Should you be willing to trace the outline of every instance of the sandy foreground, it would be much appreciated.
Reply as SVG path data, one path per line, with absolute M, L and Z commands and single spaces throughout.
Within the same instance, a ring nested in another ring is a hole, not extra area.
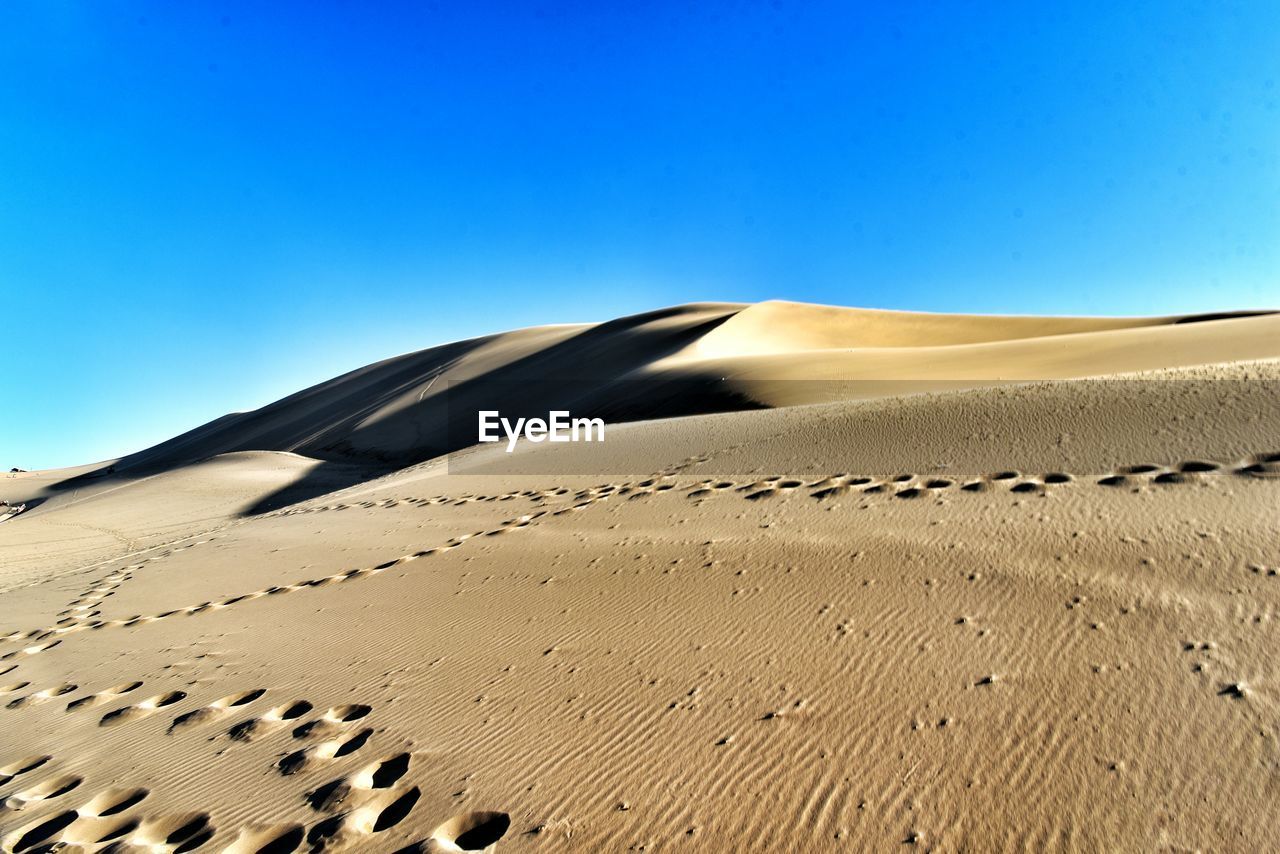
M 689 306 L 603 324 L 525 330 L 388 360 L 113 463 L 0 478 L 0 499 L 29 508 L 0 524 L 0 851 L 613 850 L 1259 850 L 1275 846 L 1280 815 L 1280 315 L 1130 319 L 969 318 L 767 303 Z M 577 401 L 622 401 L 604 444 L 458 450 L 439 394 L 560 377 L 587 363 L 593 379 L 570 387 Z

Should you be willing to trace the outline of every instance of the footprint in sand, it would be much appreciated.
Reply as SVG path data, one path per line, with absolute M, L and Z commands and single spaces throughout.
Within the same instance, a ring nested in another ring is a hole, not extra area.
M 1120 473 L 1130 475 L 1154 474 L 1160 470 L 1159 466 L 1145 463 L 1130 465 L 1119 468 Z
M 1235 469 L 1238 474 L 1254 477 L 1267 478 L 1275 478 L 1280 477 L 1280 453 L 1266 453 L 1256 455 L 1247 463 Z
M 365 728 L 349 736 L 341 736 L 293 752 L 280 759 L 276 764 L 277 770 L 285 777 L 301 772 L 316 763 L 349 755 L 364 746 L 373 733 L 373 728 Z
M 314 852 L 332 849 L 379 850 L 373 840 L 367 838 L 397 825 L 407 817 L 421 797 L 421 791 L 417 786 L 386 789 L 373 794 L 366 802 L 347 811 L 340 813 L 313 826 L 305 838 Z
M 295 740 L 312 737 L 329 738 L 344 730 L 346 725 L 366 717 L 372 710 L 371 706 L 363 704 L 348 704 L 328 709 L 321 717 L 302 724 L 295 728 L 292 733 Z
M 406 752 L 379 760 L 366 766 L 353 774 L 330 781 L 305 795 L 306 802 L 316 811 L 332 813 L 349 804 L 360 805 L 366 797 L 365 793 L 390 788 L 408 772 L 412 756 Z
M 757 501 L 792 492 L 804 486 L 803 481 L 795 479 L 786 479 L 778 478 L 759 481 L 741 489 L 748 491 L 745 497 L 748 500 Z M 727 482 L 722 482 L 713 485 L 712 489 L 719 490 L 725 489 L 733 485 Z
M 0 657 L 0 661 L 14 658 L 20 656 L 29 656 L 38 654 L 48 650 L 62 643 L 62 640 L 54 640 L 43 643 L 29 646 L 10 652 Z
M 139 849 L 143 851 L 184 852 L 196 850 L 213 837 L 215 829 L 210 822 L 210 816 L 204 812 L 191 813 L 143 819 L 129 834 L 121 846 L 122 850 Z
M 854 492 L 857 488 L 871 484 L 872 479 L 868 477 L 851 477 L 847 475 L 837 475 L 815 483 L 811 485 L 816 491 L 810 496 L 820 501 L 844 496 Z
M 235 709 L 249 704 L 260 698 L 266 693 L 266 689 L 259 688 L 230 695 L 215 701 L 207 706 L 177 716 L 170 725 L 169 732 L 185 727 L 209 722 L 225 716 Z
M 1098 485 L 1115 488 L 1132 486 L 1136 487 L 1147 481 L 1159 485 L 1175 485 L 1195 482 L 1199 475 L 1219 473 L 1223 470 L 1223 466 L 1215 462 L 1203 460 L 1187 460 L 1168 468 L 1148 463 L 1143 463 L 1123 466 L 1097 480 Z
M 488 811 L 472 811 L 455 816 L 433 830 L 429 838 L 402 850 L 399 854 L 417 854 L 429 852 L 491 851 L 499 840 L 505 836 L 510 827 L 510 817 L 506 812 Z
M 115 851 L 188 852 L 198 849 L 213 837 L 215 830 L 207 813 L 193 813 L 148 817 L 118 815 L 141 800 L 137 799 L 113 810 L 110 816 L 95 814 L 88 805 L 77 810 L 69 810 L 19 829 L 3 842 L 13 852 L 40 852 L 66 849 L 73 850 Z
M 108 842 L 137 828 L 140 822 L 135 818 L 114 818 L 144 800 L 150 792 L 143 788 L 113 788 L 99 794 L 77 809 L 64 811 L 50 818 L 32 822 L 3 840 L 3 846 L 15 852 L 36 850 L 47 851 L 76 840 L 86 843 Z
M 159 709 L 169 706 L 182 700 L 188 695 L 182 691 L 171 691 L 164 694 L 153 697 L 133 705 L 127 706 L 107 713 L 99 720 L 99 726 L 111 726 L 141 719 L 149 716 Z
M 68 793 L 77 788 L 82 783 L 82 778 L 71 774 L 61 774 L 47 779 L 36 785 L 18 792 L 7 798 L 3 803 L 3 809 L 14 812 L 22 810 L 30 803 L 52 800 Z
M 137 680 L 116 685 L 99 692 L 71 701 L 66 707 L 66 711 L 70 712 L 83 708 L 91 708 L 108 703 L 123 695 L 138 689 L 143 685 L 143 681 Z
M 102 818 L 120 814 L 136 805 L 145 799 L 150 793 L 148 789 L 139 787 L 130 788 L 126 787 L 119 787 L 109 789 L 99 794 L 78 809 L 78 813 L 82 816 Z
M 48 755 L 32 755 L 16 761 L 0 766 L 0 786 L 5 785 L 17 777 L 35 770 L 48 762 L 52 757 Z
M 234 841 L 224 850 L 222 854 L 289 854 L 300 849 L 305 839 L 305 828 L 299 824 L 270 826 L 252 825 L 241 830 Z
M 77 690 L 78 686 L 68 683 L 58 686 L 45 689 L 26 696 L 9 701 L 6 705 L 6 709 L 15 709 L 29 705 L 37 705 L 59 696 L 67 694 Z
M 228 731 L 228 736 L 234 740 L 248 742 L 281 728 L 289 721 L 294 720 L 310 712 L 313 707 L 311 703 L 305 700 L 300 700 L 275 707 L 262 715 L 233 725 Z

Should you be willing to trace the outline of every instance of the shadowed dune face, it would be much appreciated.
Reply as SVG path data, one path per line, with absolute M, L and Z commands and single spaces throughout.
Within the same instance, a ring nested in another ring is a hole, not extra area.
M 299 481 L 263 499 L 247 513 L 259 513 L 355 483 L 397 467 L 441 455 L 475 442 L 475 410 L 497 406 L 514 417 L 543 416 L 553 407 L 587 414 L 604 409 L 613 420 L 749 408 L 749 402 L 719 400 L 714 393 L 670 395 L 665 401 L 635 400 L 634 413 L 611 395 L 611 384 L 632 375 L 697 340 L 742 308 L 735 305 L 694 305 L 661 310 L 596 325 L 538 328 L 450 344 L 376 363 L 290 396 L 253 412 L 228 415 L 166 442 L 55 485 L 62 490 L 92 486 L 105 477 L 134 478 L 220 454 L 250 450 L 289 451 L 342 465 L 316 467 Z

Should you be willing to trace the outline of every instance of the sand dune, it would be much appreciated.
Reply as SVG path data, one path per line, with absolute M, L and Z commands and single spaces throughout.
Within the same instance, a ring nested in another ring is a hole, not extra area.
M 586 414 L 600 412 L 617 422 L 749 408 L 868 397 L 941 387 L 975 387 L 1011 381 L 1109 375 L 1122 372 L 1265 358 L 1275 355 L 1280 313 L 1142 318 L 1054 318 L 938 315 L 819 306 L 774 301 L 755 305 L 703 304 L 675 307 L 607 322 L 528 329 L 440 346 L 379 362 L 302 391 L 253 412 L 232 413 L 154 447 L 110 463 L 111 473 L 136 475 L 237 451 L 285 450 L 320 459 L 400 466 L 438 456 L 472 443 L 474 409 L 491 398 L 516 415 L 539 414 L 559 405 Z M 107 471 L 104 465 L 90 472 L 77 486 Z M 886 382 L 882 389 L 867 388 L 867 382 Z
M 723 378 L 726 386 L 745 397 L 773 406 L 883 396 L 941 389 L 971 388 L 1030 380 L 1110 376 L 1121 373 L 1273 357 L 1280 334 L 1280 314 L 1121 319 L 954 316 L 875 311 L 767 302 L 745 309 L 677 355 L 661 362 L 675 373 Z
M 1175 325 L 1195 317 L 1125 318 L 1083 318 L 1061 317 L 950 315 L 826 306 L 782 301 L 770 301 L 741 308 L 731 319 L 699 340 L 693 347 L 703 356 L 750 355 L 816 350 L 906 348 L 926 346 L 950 346 L 1042 338 L 1052 336 Z
M 1280 612 L 1280 332 L 1277 315 L 1123 320 L 953 317 L 770 303 L 680 307 L 603 324 L 533 329 L 439 347 L 379 363 L 107 465 L 0 479 L 0 499 L 29 506 L 0 529 L 0 850 L 297 851 L 310 850 L 900 850 L 1262 850 L 1280 829 L 1271 798 L 1279 762 L 1276 633 Z M 619 413 L 604 444 L 462 449 L 446 460 L 468 406 L 515 386 L 517 410 L 578 403 Z

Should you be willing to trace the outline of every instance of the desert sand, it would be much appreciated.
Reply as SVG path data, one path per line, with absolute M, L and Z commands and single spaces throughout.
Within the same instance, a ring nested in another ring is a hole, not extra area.
M 772 303 L 691 305 L 605 323 L 530 329 L 432 348 L 365 367 L 252 412 L 233 414 L 122 460 L 0 478 L 0 499 L 27 509 L 0 524 L 0 849 L 5 851 L 620 850 L 1259 850 L 1275 846 L 1280 815 L 1280 314 L 1122 319 L 947 316 Z M 514 409 L 607 411 L 610 431 L 601 445 L 466 446 L 467 405 L 496 394 Z

